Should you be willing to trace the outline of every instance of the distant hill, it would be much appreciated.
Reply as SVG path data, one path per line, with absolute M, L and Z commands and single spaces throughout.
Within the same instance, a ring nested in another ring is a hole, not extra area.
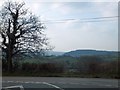
M 65 52 L 52 51 L 48 51 L 47 50 L 46 55 L 51 56 L 52 55 L 56 56 L 60 56 L 64 54 Z
M 118 53 L 115 51 L 107 51 L 93 50 L 74 50 L 76 51 L 71 51 L 64 54 L 64 56 L 68 56 L 77 57 L 88 55 L 116 55 Z

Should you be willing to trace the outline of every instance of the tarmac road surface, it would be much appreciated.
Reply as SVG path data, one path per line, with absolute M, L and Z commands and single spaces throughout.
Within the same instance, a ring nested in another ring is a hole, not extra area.
M 116 79 L 107 79 L 91 78 L 74 78 L 58 77 L 3 77 L 2 80 L 2 86 L 3 90 L 76 90 L 74 89 L 79 90 L 100 90 L 98 89 L 103 90 L 119 90 L 118 87 L 118 80 Z

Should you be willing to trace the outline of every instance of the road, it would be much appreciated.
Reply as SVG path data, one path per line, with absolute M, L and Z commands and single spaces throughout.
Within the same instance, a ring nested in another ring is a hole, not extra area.
M 40 90 L 45 90 L 43 89 L 51 90 L 49 89 L 54 90 L 68 90 L 72 89 L 81 90 L 99 90 L 97 89 L 106 90 L 119 90 L 114 88 L 118 88 L 118 80 L 116 79 L 105 79 L 89 78 L 74 78 L 58 77 L 3 77 L 2 80 L 2 87 L 4 88 L 3 90 L 6 88 L 16 88 L 18 87 L 22 89 L 14 89 L 17 90 L 36 90 L 34 89 Z

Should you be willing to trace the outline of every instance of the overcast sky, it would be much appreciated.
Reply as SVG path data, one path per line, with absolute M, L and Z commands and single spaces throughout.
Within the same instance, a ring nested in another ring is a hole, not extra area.
M 24 0 L 25 4 L 26 2 L 26 7 L 30 9 L 33 13 L 40 17 L 40 20 L 44 23 L 47 28 L 45 30 L 46 35 L 49 39 L 50 44 L 53 46 L 55 46 L 54 50 L 57 51 L 69 51 L 79 49 L 88 49 L 107 50 L 114 50 L 114 51 L 118 50 L 118 18 L 113 16 L 118 16 L 118 3 L 116 2 L 41 2 L 38 0 Z M 109 18 L 95 19 L 93 18 L 97 18 L 98 17 L 115 17 L 113 18 Z M 0 3 L 2 4 L 3 1 L 1 0 Z M 18 0 L 21 1 L 23 0 Z M 97 0 L 93 0 L 95 1 Z M 105 1 L 107 0 L 103 0 Z

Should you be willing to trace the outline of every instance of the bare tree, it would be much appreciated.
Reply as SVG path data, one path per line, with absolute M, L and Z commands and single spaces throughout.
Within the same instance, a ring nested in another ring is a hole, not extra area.
M 40 22 L 39 18 L 34 15 L 30 13 L 29 13 L 27 9 L 25 9 L 25 3 L 7 2 L 6 2 L 1 10 L 0 15 L 0 32 L 2 40 L 1 45 L 2 51 L 5 59 L 7 63 L 7 67 L 8 71 L 12 71 L 13 62 L 13 58 L 18 57 L 16 56 L 20 55 L 24 53 L 28 53 L 31 52 L 33 53 L 38 52 L 42 53 L 44 50 L 48 48 L 47 38 L 46 37 L 43 31 L 45 28 L 45 26 Z

